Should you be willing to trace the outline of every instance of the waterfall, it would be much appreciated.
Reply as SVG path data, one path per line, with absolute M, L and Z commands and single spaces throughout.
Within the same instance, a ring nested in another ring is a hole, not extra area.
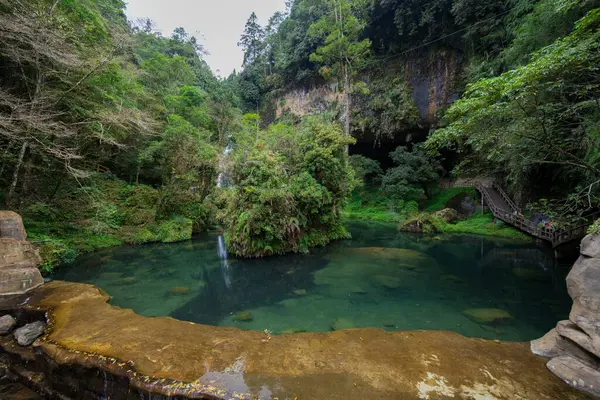
M 227 288 L 231 288 L 231 270 L 228 259 L 228 254 L 223 235 L 219 235 L 218 240 L 218 257 L 219 255 L 221 269 L 225 283 Z
M 231 185 L 229 181 L 228 182 L 227 176 L 225 172 L 225 165 L 227 157 L 232 151 L 231 145 L 227 145 L 224 150 L 223 154 L 219 161 L 219 172 L 217 180 L 217 187 L 221 188 L 225 188 Z

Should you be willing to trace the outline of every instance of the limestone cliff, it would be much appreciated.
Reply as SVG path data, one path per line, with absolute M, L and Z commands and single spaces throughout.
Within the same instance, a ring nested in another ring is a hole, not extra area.
M 418 110 L 420 120 L 419 126 L 426 128 L 434 126 L 439 122 L 441 111 L 458 98 L 458 84 L 461 67 L 461 58 L 455 51 L 434 51 L 398 61 L 398 60 L 382 64 L 362 74 L 357 80 L 365 84 L 366 91 L 372 95 L 390 88 L 400 77 L 409 93 L 414 107 Z M 275 117 L 280 118 L 287 112 L 297 116 L 320 113 L 330 109 L 334 104 L 343 102 L 343 95 L 337 88 L 336 82 L 332 81 L 317 87 L 292 89 L 277 98 Z M 369 103 L 360 102 L 360 90 L 356 90 L 353 96 L 353 114 L 359 114 L 360 118 L 373 111 L 365 108 Z M 403 104 L 391 104 L 390 106 L 403 107 Z

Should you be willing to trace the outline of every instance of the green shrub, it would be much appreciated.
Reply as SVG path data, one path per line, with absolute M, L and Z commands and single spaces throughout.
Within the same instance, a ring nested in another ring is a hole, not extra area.
M 48 239 L 38 247 L 40 255 L 43 261 L 42 265 L 40 266 L 40 270 L 44 273 L 51 273 L 56 267 L 64 265 L 72 264 L 75 260 L 78 254 L 78 251 L 61 240 Z
M 399 228 L 400 231 L 418 233 L 424 233 L 428 234 L 441 232 L 443 229 L 443 220 L 439 217 L 429 213 L 417 213 L 403 222 Z
M 234 186 L 221 194 L 227 198 L 223 216 L 226 228 L 226 239 L 231 253 L 242 257 L 256 257 L 304 251 L 311 247 L 324 245 L 332 240 L 349 237 L 341 224 L 341 213 L 354 181 L 353 173 L 347 162 L 345 147 L 352 139 L 345 136 L 338 125 L 316 118 L 306 118 L 298 128 L 281 124 L 274 125 L 266 132 L 259 132 L 258 139 L 255 127 L 237 140 L 245 145 L 239 147 L 232 153 Z
M 141 244 L 154 242 L 159 241 L 157 237 L 148 226 L 123 226 L 118 231 L 117 235 L 124 243 L 131 244 Z
M 600 235 L 600 219 L 597 219 L 594 224 L 592 224 L 588 230 L 588 234 L 596 235 Z
M 156 229 L 156 236 L 159 241 L 166 243 L 170 243 L 187 240 L 191 239 L 193 224 L 191 220 L 181 217 L 174 217 L 173 219 L 160 223 Z

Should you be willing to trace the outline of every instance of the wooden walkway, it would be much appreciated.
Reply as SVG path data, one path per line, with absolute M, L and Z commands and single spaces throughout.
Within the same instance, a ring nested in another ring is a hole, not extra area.
M 521 230 L 537 238 L 550 242 L 553 248 L 556 248 L 572 241 L 582 239 L 587 233 L 589 227 L 593 224 L 596 219 L 600 218 L 600 212 L 586 216 L 585 222 L 571 229 L 560 229 L 549 226 L 540 225 L 526 219 L 522 214 L 521 210 L 504 191 L 501 187 L 489 180 L 464 180 L 444 185 L 447 187 L 475 187 L 481 194 L 485 204 L 496 218 Z

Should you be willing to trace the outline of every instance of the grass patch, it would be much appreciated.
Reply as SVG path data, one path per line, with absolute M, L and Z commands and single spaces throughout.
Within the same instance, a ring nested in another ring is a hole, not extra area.
M 377 187 L 368 187 L 359 191 L 355 191 L 352 195 L 351 199 L 343 213 L 344 217 L 348 219 L 355 219 L 394 223 L 399 223 L 418 212 L 418 205 L 416 201 L 405 201 L 401 200 L 396 203 L 388 197 Z
M 464 194 L 473 199 L 478 199 L 478 194 L 476 189 L 472 187 L 455 187 L 437 191 L 426 203 L 422 211 L 428 212 L 432 212 L 439 211 L 445 208 L 447 203 L 453 198 L 459 195 Z
M 502 221 L 495 219 L 493 215 L 489 212 L 484 214 L 478 213 L 474 214 L 471 218 L 452 224 L 441 221 L 440 227 L 442 232 L 447 233 L 473 234 L 478 235 L 494 236 L 518 240 L 531 240 L 530 236 L 509 225 L 506 224 Z

